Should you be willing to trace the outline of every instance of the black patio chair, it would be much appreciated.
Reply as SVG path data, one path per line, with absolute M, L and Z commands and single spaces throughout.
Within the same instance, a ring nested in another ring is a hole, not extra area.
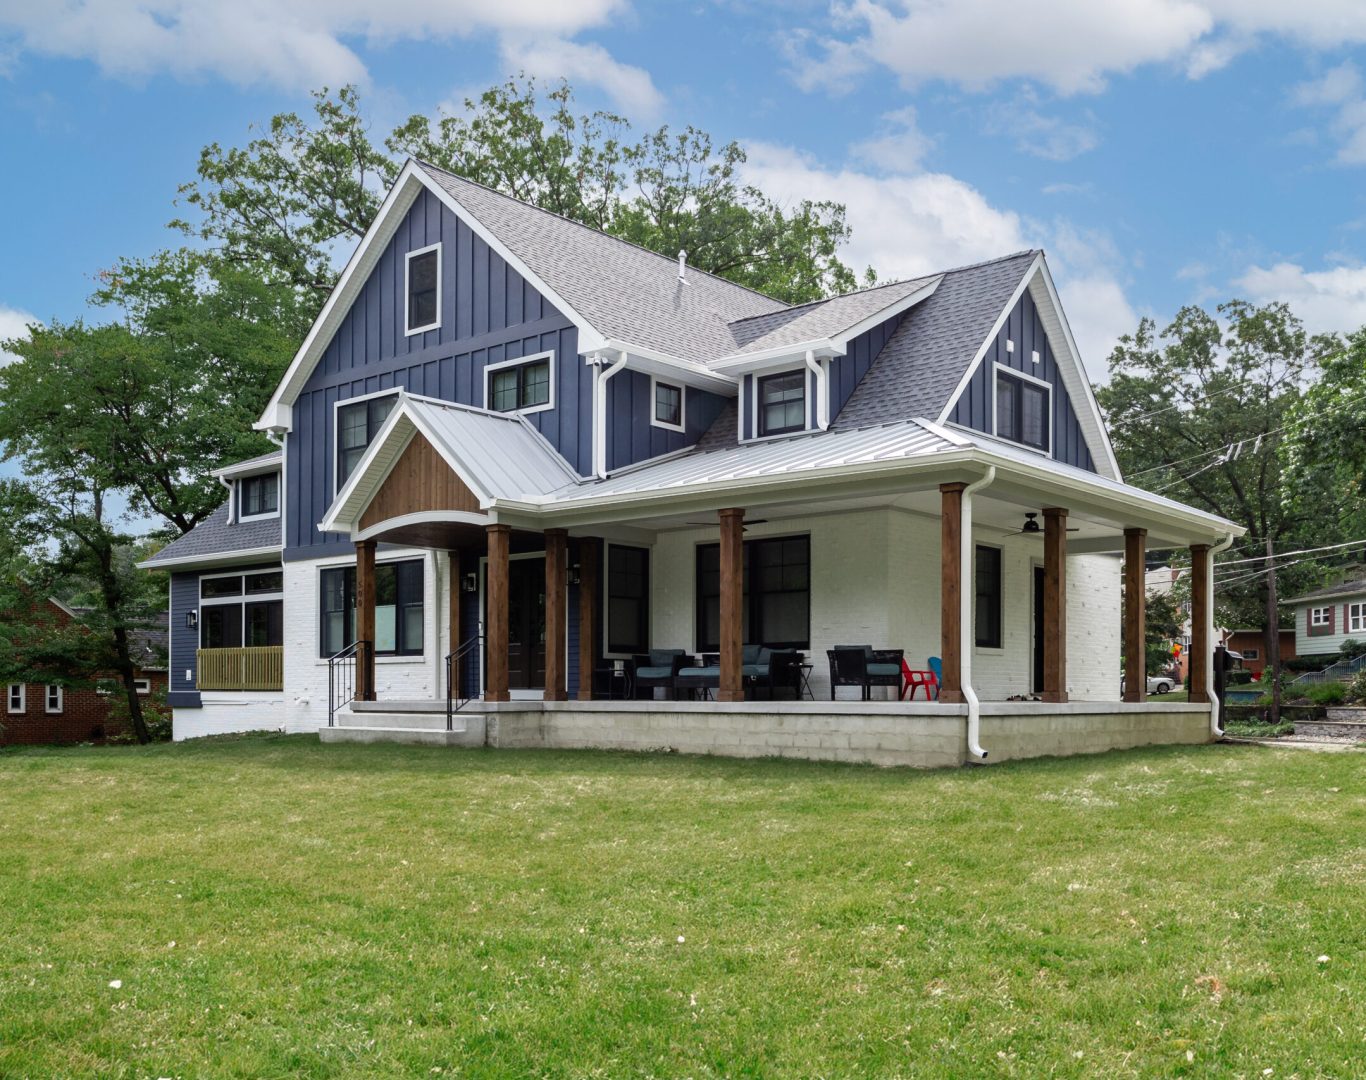
M 795 650 L 774 650 L 768 652 L 763 663 L 757 664 L 753 675 L 748 675 L 746 680 L 757 696 L 758 691 L 766 691 L 767 699 L 776 699 L 780 691 L 789 692 L 794 700 L 801 698 L 801 670 L 802 654 Z
M 853 646 L 838 646 L 827 651 L 830 667 L 831 699 L 835 700 L 838 686 L 860 686 L 863 701 L 871 701 L 871 686 L 887 686 L 901 688 L 901 664 L 905 650 L 875 650 L 866 645 Z
M 653 699 L 655 688 L 665 688 L 676 698 L 678 672 L 682 667 L 693 663 L 693 658 L 681 649 L 653 649 L 647 654 L 636 654 L 632 659 L 634 666 L 634 687 L 636 691 L 648 690 L 647 698 Z

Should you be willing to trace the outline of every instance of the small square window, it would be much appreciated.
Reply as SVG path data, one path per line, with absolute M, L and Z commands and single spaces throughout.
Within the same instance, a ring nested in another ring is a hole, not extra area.
M 243 478 L 239 483 L 240 498 L 239 517 L 244 518 L 276 514 L 279 510 L 279 475 L 274 473 Z
M 759 379 L 757 389 L 758 394 L 759 436 L 787 434 L 806 430 L 806 371 L 796 371 L 766 376 Z
M 654 419 L 657 424 L 678 429 L 683 428 L 683 391 L 681 387 L 661 382 L 654 382 Z

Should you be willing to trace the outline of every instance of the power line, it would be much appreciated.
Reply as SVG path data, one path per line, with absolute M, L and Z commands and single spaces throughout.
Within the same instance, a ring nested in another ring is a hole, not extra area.
M 1122 427 L 1134 424 L 1171 411 L 1193 406 L 1239 389 L 1243 389 L 1246 384 L 1238 383 L 1230 386 L 1193 399 L 1190 399 L 1134 416 L 1121 418 L 1109 425 L 1111 427 Z
M 1268 559 L 1276 560 L 1287 557 L 1357 546 L 1366 547 L 1366 539 L 1360 539 L 1336 544 L 1296 550 L 1277 552 L 1271 555 L 1263 555 L 1244 559 L 1220 561 L 1217 566 L 1227 567 L 1245 563 L 1264 561 Z

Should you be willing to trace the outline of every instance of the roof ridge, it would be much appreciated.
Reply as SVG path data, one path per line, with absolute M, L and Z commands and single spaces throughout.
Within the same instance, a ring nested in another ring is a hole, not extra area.
M 565 222 L 614 241 L 637 249 L 672 265 L 677 260 L 639 243 L 591 226 L 564 215 L 510 195 L 491 186 L 460 175 L 420 158 L 413 158 L 422 166 L 478 188 L 511 202 Z M 689 264 L 689 269 L 729 286 L 739 289 L 776 304 L 783 304 L 781 300 L 759 290 Z
M 834 294 L 799 304 L 794 304 L 775 312 L 761 313 L 732 320 L 726 325 L 732 326 L 755 319 L 770 318 L 778 314 L 784 314 L 846 298 L 865 294 L 880 290 L 940 276 L 944 272 L 936 272 L 928 274 L 896 279 L 878 284 Z
M 938 272 L 940 275 L 944 275 L 976 269 L 1026 256 L 1035 256 L 1043 254 L 1043 249 L 1025 248 L 1012 253 L 946 269 Z

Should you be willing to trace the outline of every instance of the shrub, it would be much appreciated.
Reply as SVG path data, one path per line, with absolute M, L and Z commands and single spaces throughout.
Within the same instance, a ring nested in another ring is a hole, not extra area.
M 1357 672 L 1347 684 L 1346 689 L 1346 700 L 1357 703 L 1366 701 L 1366 669 Z
M 1253 682 L 1253 673 L 1245 670 L 1235 670 L 1227 673 L 1226 683 L 1231 686 L 1236 685 L 1247 685 Z
M 1317 706 L 1334 706 L 1342 704 L 1347 698 L 1347 687 L 1337 682 L 1330 682 L 1312 686 L 1307 689 L 1306 697 Z
M 1340 653 L 1331 653 L 1302 656 L 1284 661 L 1283 666 L 1286 670 L 1298 672 L 1318 671 L 1336 662 L 1342 658 Z
M 1352 638 L 1347 638 L 1341 644 L 1339 654 L 1341 659 L 1351 659 L 1366 653 L 1366 642 L 1360 642 Z

